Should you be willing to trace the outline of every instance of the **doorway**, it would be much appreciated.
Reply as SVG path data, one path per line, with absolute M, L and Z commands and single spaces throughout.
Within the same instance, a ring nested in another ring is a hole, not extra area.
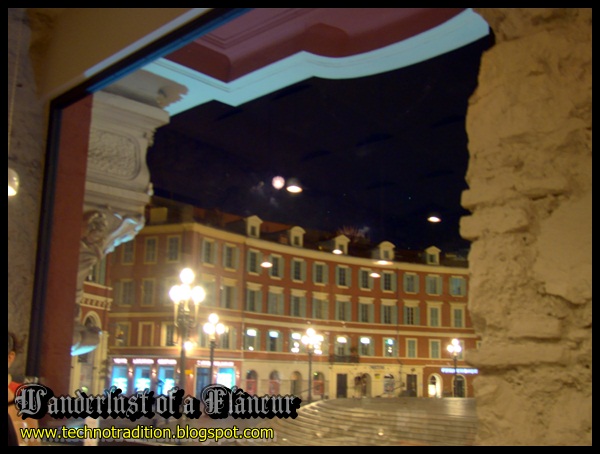
M 347 374 L 343 374 L 339 373 L 336 376 L 336 398 L 347 398 L 347 393 L 348 389 L 347 382 Z
M 418 376 L 415 374 L 407 374 L 407 386 L 406 395 L 409 397 L 417 397 L 418 393 L 417 390 L 417 386 Z

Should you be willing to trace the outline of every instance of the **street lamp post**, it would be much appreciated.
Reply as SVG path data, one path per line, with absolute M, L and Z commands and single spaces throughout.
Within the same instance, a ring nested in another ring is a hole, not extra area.
M 308 328 L 305 335 L 301 337 L 302 342 L 306 347 L 308 355 L 308 403 L 311 403 L 312 399 L 312 358 L 313 354 L 321 354 L 321 344 L 323 341 L 323 336 L 316 334 L 316 331 L 312 328 Z
M 457 360 L 458 356 L 462 350 L 462 348 L 458 339 L 452 339 L 451 343 L 447 347 L 447 351 L 453 356 L 454 366 L 454 375 L 453 392 L 453 396 L 456 397 L 457 393 Z
M 172 286 L 169 292 L 169 296 L 174 304 L 174 322 L 180 333 L 181 339 L 179 385 L 179 389 L 185 389 L 185 377 L 186 349 L 189 345 L 187 339 L 191 330 L 197 325 L 198 310 L 198 306 L 205 299 L 206 295 L 205 290 L 199 286 L 190 287 L 195 278 L 194 272 L 189 268 L 185 268 L 180 273 L 181 284 Z
M 223 334 L 225 330 L 225 326 L 221 323 L 219 323 L 219 318 L 217 314 L 211 313 L 208 318 L 208 322 L 205 323 L 203 328 L 205 333 L 209 335 L 210 349 L 210 385 L 213 381 L 214 352 L 216 345 L 216 340 L 219 335 Z

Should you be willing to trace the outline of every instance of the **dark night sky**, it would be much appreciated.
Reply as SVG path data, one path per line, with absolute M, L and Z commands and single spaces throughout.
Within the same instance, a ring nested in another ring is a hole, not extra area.
M 344 226 L 359 228 L 374 242 L 389 240 L 401 249 L 422 249 L 434 243 L 444 251 L 468 248 L 469 243 L 459 236 L 459 218 L 469 213 L 460 206 L 461 192 L 468 187 L 465 181 L 468 158 L 465 118 L 469 98 L 475 89 L 481 53 L 491 45 L 493 37 L 489 36 L 457 50 L 416 65 L 368 77 L 346 80 L 309 79 L 237 107 L 211 102 L 172 117 L 170 124 L 159 129 L 148 153 L 148 160 L 156 195 L 167 197 L 244 216 L 254 214 L 265 220 L 294 224 L 309 228 L 334 231 Z M 304 188 L 303 194 L 295 195 L 271 187 L 271 179 L 276 175 L 298 178 Z M 426 215 L 432 211 L 438 211 L 444 220 L 438 224 L 427 223 Z

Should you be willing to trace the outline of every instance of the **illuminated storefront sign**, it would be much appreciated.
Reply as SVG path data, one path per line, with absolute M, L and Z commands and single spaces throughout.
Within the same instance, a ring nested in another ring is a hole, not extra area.
M 160 365 L 173 365 L 177 364 L 177 360 L 173 359 L 166 359 L 160 358 L 162 359 L 157 359 L 157 363 Z
M 134 358 L 132 361 L 133 364 L 140 365 L 144 364 L 148 365 L 150 364 L 154 364 L 154 360 L 153 359 L 145 358 Z
M 214 361 L 213 366 L 218 367 L 233 367 L 235 364 L 231 361 Z M 210 361 L 204 360 L 198 360 L 196 364 L 198 365 L 196 366 L 206 367 L 210 367 Z
M 474 368 L 456 368 L 456 373 L 461 374 L 478 374 L 478 370 Z M 444 367 L 440 369 L 442 373 L 453 374 L 455 373 L 455 368 L 448 367 Z

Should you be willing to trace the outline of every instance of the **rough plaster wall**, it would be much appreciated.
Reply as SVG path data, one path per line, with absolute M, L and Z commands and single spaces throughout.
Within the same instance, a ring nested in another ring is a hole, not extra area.
M 469 309 L 476 329 L 483 339 L 481 349 L 467 356 L 467 360 L 481 371 L 475 385 L 479 422 L 478 445 L 591 445 L 592 397 L 592 312 L 591 308 L 592 244 L 592 181 L 591 114 L 592 90 L 591 9 L 567 8 L 509 9 L 483 8 L 475 10 L 483 16 L 494 30 L 497 44 L 482 57 L 478 88 L 471 98 L 467 117 L 470 157 L 467 180 L 470 189 L 464 192 L 462 202 L 473 214 L 461 220 L 461 236 L 473 241 L 469 259 L 471 272 Z
M 24 8 L 8 8 L 8 111 L 9 133 L 8 165 L 19 173 L 20 187 L 18 194 L 8 199 L 8 327 L 17 334 L 23 336 L 28 335 L 35 267 L 35 259 L 42 188 L 45 126 L 44 106 L 40 103 L 36 95 L 34 76 L 29 57 L 30 30 Z M 24 374 L 26 346 L 22 355 L 18 355 L 11 371 L 16 377 Z

